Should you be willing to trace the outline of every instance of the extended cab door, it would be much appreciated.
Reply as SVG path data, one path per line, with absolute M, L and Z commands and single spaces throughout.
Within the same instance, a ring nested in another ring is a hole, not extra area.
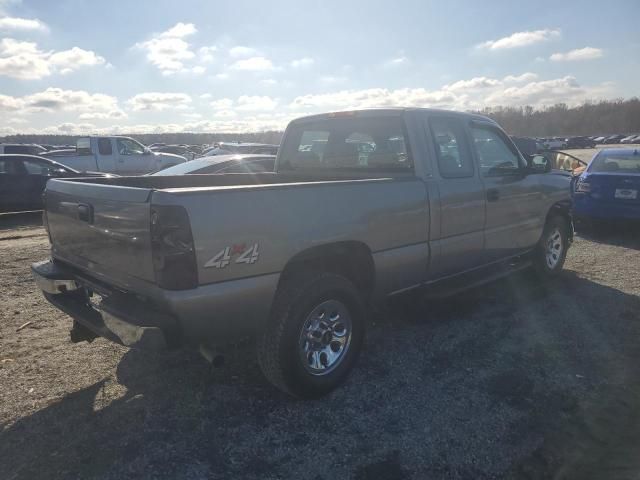
M 117 162 L 112 143 L 112 139 L 108 137 L 99 137 L 95 139 L 96 144 L 93 149 L 94 152 L 97 152 L 96 159 L 98 171 L 109 173 L 117 173 Z
M 115 140 L 118 157 L 117 172 L 120 175 L 141 175 L 152 171 L 152 166 L 153 156 L 147 151 L 143 145 L 132 139 L 123 137 L 116 137 Z
M 542 206 L 542 194 L 535 175 L 528 175 L 525 161 L 503 131 L 493 124 L 473 121 L 470 125 L 471 137 L 475 156 L 485 190 L 486 202 L 486 219 L 484 232 L 486 257 L 488 262 L 518 254 L 535 246 L 541 233 L 545 215 Z
M 484 246 L 485 200 L 484 186 L 481 180 L 472 155 L 469 139 L 462 120 L 454 116 L 438 115 L 431 115 L 426 126 L 427 134 L 435 148 L 435 161 L 434 177 L 437 177 L 437 186 L 439 193 L 439 205 L 433 204 L 431 209 L 438 209 L 440 221 L 440 237 L 432 240 L 432 246 L 434 253 L 433 261 L 430 267 L 430 279 L 435 279 L 465 271 L 479 266 L 485 262 Z M 432 200 L 438 197 L 430 196 Z

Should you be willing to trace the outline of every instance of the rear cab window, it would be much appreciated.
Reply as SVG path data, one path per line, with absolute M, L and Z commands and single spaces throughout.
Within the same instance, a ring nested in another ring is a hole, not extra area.
M 408 147 L 408 142 L 402 116 L 365 116 L 349 115 L 305 120 L 292 124 L 288 129 L 283 145 L 278 167 L 278 171 L 326 171 L 330 170 L 357 171 L 388 171 L 413 172 L 413 163 Z

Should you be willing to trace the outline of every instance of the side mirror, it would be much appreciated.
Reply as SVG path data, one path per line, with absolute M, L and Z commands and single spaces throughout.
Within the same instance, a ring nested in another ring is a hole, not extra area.
M 151 155 L 152 151 L 147 147 L 146 146 L 143 152 L 143 155 Z
M 547 173 L 551 171 L 552 165 L 547 156 L 541 154 L 531 155 L 529 161 L 529 168 L 532 173 Z

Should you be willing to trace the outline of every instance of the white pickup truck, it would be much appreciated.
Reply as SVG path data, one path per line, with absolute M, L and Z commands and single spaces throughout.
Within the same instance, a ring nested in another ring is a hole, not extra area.
M 79 138 L 76 143 L 76 149 L 47 152 L 44 156 L 52 158 L 57 162 L 82 172 L 99 172 L 112 173 L 125 176 L 146 174 L 170 167 L 186 161 L 184 157 L 174 154 L 153 152 L 148 148 L 132 138 L 119 136 L 90 136 Z

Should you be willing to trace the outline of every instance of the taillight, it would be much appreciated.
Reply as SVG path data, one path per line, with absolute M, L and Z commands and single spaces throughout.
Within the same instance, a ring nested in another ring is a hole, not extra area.
M 198 285 L 197 269 L 193 239 L 188 215 L 185 209 L 179 206 L 153 206 L 151 210 L 150 224 L 153 265 L 157 284 L 162 288 L 172 290 L 180 290 L 194 288 Z

